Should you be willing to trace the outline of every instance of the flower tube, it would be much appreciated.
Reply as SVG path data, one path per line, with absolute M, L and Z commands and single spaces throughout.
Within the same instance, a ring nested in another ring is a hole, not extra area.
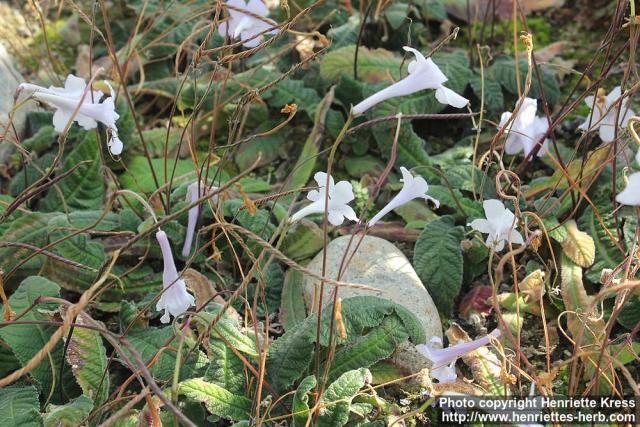
M 170 243 L 165 232 L 160 229 L 156 234 L 156 238 L 161 248 L 163 261 L 163 292 L 156 306 L 156 310 L 160 311 L 164 310 L 164 313 L 160 319 L 162 323 L 168 323 L 171 315 L 175 317 L 185 313 L 189 307 L 195 304 L 195 300 L 193 296 L 187 292 L 186 285 L 183 279 L 179 278 L 172 253 Z
M 403 178 L 399 181 L 403 182 L 403 187 L 399 193 L 384 207 L 368 222 L 368 226 L 371 227 L 391 211 L 417 198 L 423 198 L 426 200 L 431 200 L 436 206 L 436 208 L 439 207 L 439 201 L 436 199 L 426 194 L 429 188 L 427 182 L 421 177 L 415 177 L 404 167 L 400 167 Z

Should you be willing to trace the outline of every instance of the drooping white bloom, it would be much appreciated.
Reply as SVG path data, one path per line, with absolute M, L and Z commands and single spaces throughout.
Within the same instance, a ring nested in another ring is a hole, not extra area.
M 505 152 L 510 155 L 515 155 L 523 150 L 526 158 L 549 128 L 547 119 L 543 117 L 537 117 L 537 100 L 530 98 L 525 98 L 511 125 L 505 131 L 507 138 L 505 144 Z M 512 116 L 512 112 L 504 112 L 501 117 L 499 127 L 501 128 L 505 126 Z M 544 155 L 544 150 L 539 150 L 538 155 Z M 544 141 L 544 145 L 548 144 L 548 139 Z
M 368 226 L 371 227 L 391 211 L 417 198 L 423 198 L 426 200 L 431 200 L 439 208 L 439 201 L 432 197 L 426 194 L 429 187 L 425 179 L 421 177 L 415 177 L 404 167 L 400 167 L 403 178 L 399 181 L 403 182 L 403 187 L 399 193 L 381 210 L 368 222 Z
M 616 196 L 616 201 L 621 204 L 625 205 L 636 206 L 640 206 L 640 172 L 632 173 L 628 178 L 628 182 L 626 188 Z
M 515 219 L 515 215 L 508 209 L 504 205 L 501 201 L 493 199 L 483 201 L 483 206 L 486 219 L 475 219 L 469 225 L 474 229 L 482 233 L 488 234 L 486 241 L 486 245 L 490 247 L 494 247 L 495 251 L 499 252 L 503 250 L 507 241 L 511 241 L 512 244 L 520 244 L 524 243 L 522 235 L 516 230 L 517 226 Z
M 160 246 L 162 253 L 164 267 L 162 276 L 163 280 L 163 292 L 156 306 L 156 310 L 160 311 L 164 309 L 164 313 L 160 319 L 162 323 L 168 323 L 171 315 L 175 317 L 182 314 L 191 306 L 195 304 L 195 300 L 193 296 L 187 292 L 184 280 L 179 278 L 173 257 L 171 247 L 167 236 L 164 231 L 160 230 L 156 233 L 156 238 Z
M 468 342 L 461 342 L 447 348 L 436 348 L 435 345 L 441 345 L 443 341 L 438 337 L 432 337 L 430 343 L 417 345 L 416 346 L 417 351 L 430 360 L 432 366 L 430 370 L 430 375 L 441 383 L 456 381 L 457 377 L 455 370 L 455 364 L 458 358 L 489 344 L 493 338 L 498 338 L 501 334 L 500 330 L 496 329 L 489 334 L 476 340 Z
M 223 37 L 228 35 L 235 39 L 246 40 L 243 44 L 245 47 L 252 48 L 260 44 L 262 40 L 262 36 L 251 38 L 276 25 L 276 22 L 268 19 L 262 20 L 237 10 L 231 8 L 227 8 L 227 12 L 229 16 L 228 20 L 221 23 L 218 27 L 219 34 Z M 226 4 L 233 7 L 244 10 L 258 16 L 265 17 L 268 13 L 268 9 L 261 0 L 250 0 L 246 2 L 243 0 L 227 0 Z M 272 35 L 278 32 L 278 29 L 274 29 L 264 34 Z
M 188 222 L 184 245 L 182 251 L 182 256 L 187 257 L 190 253 L 191 249 L 199 212 L 199 204 L 189 209 L 188 214 Z M 190 205 L 200 198 L 203 197 L 205 189 L 207 188 L 205 183 L 196 181 L 187 187 L 186 202 Z M 218 200 L 218 196 L 213 196 L 211 200 L 215 204 Z M 218 190 L 218 187 L 213 186 L 208 190 L 211 192 Z
M 54 129 L 58 132 L 62 132 L 71 118 L 86 130 L 95 129 L 100 121 L 107 128 L 110 135 L 108 143 L 110 151 L 113 155 L 120 155 L 124 145 L 119 138 L 116 123 L 119 117 L 115 109 L 115 92 L 109 83 L 105 81 L 110 90 L 110 96 L 99 102 L 104 95 L 103 91 L 88 91 L 85 95 L 86 84 L 84 80 L 73 75 L 68 75 L 63 88 L 51 86 L 47 88 L 27 83 L 20 84 L 19 89 L 31 93 L 34 98 L 56 109 L 53 118 Z M 73 115 L 77 108 L 77 114 Z
M 334 178 L 329 175 L 329 185 L 328 214 L 328 221 L 333 225 L 337 226 L 343 223 L 344 218 L 354 221 L 358 220 L 356 213 L 348 204 L 355 198 L 352 189 L 352 185 L 347 181 L 341 181 L 334 185 Z M 325 212 L 325 206 L 327 175 L 325 172 L 318 172 L 313 176 L 319 187 L 319 190 L 311 190 L 306 197 L 313 203 L 303 208 L 291 216 L 290 222 L 294 222 L 310 214 Z
M 436 98 L 440 103 L 449 105 L 459 108 L 465 107 L 469 101 L 452 90 L 443 85 L 448 79 L 434 62 L 431 58 L 425 58 L 420 52 L 415 49 L 405 46 L 404 51 L 411 52 L 415 55 L 415 60 L 411 61 L 408 66 L 408 75 L 403 79 L 380 91 L 372 95 L 353 107 L 352 111 L 354 115 L 359 115 L 381 102 L 394 97 L 402 96 L 406 96 L 425 89 L 436 89 Z
M 616 128 L 615 124 L 618 107 L 614 107 L 615 101 L 619 99 L 621 95 L 621 88 L 617 86 L 606 97 L 603 90 L 600 90 L 596 97 L 592 96 L 585 97 L 585 102 L 589 107 L 593 109 L 583 124 L 581 124 L 578 128 L 586 132 L 598 129 L 600 138 L 604 142 L 612 142 L 615 138 L 615 134 Z M 621 108 L 618 119 L 618 127 L 625 127 L 630 118 L 636 114 L 629 108 L 629 98 L 620 103 Z

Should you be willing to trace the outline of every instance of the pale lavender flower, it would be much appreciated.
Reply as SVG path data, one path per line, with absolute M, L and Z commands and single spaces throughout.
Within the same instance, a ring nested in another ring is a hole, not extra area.
M 626 188 L 616 196 L 616 201 L 621 204 L 625 205 L 636 206 L 640 206 L 640 172 L 632 173 L 628 178 L 628 182 Z
M 494 248 L 497 253 L 503 250 L 507 241 L 510 241 L 514 244 L 524 244 L 523 236 L 516 230 L 517 226 L 515 219 L 515 215 L 508 209 L 504 205 L 500 200 L 493 199 L 483 201 L 483 203 L 486 219 L 476 219 L 467 225 L 480 232 L 488 235 L 486 241 L 486 246 Z
M 355 198 L 353 192 L 351 183 L 347 181 L 341 181 L 335 184 L 333 177 L 329 176 L 329 186 L 328 209 L 328 221 L 333 225 L 337 226 L 342 224 L 345 218 L 354 221 L 358 220 L 356 213 L 348 204 Z M 319 190 L 312 190 L 308 193 L 307 197 L 312 203 L 292 215 L 289 221 L 294 222 L 310 214 L 321 213 L 325 212 L 325 205 L 327 176 L 326 172 L 318 172 L 313 176 L 319 187 Z
M 63 88 L 51 86 L 47 88 L 27 83 L 19 85 L 20 90 L 31 93 L 34 98 L 55 108 L 53 119 L 54 129 L 58 132 L 63 132 L 66 126 L 72 119 L 86 130 L 95 129 L 100 121 L 107 128 L 110 135 L 108 145 L 110 152 L 114 155 L 120 155 L 123 149 L 123 143 L 119 138 L 116 123 L 119 117 L 116 111 L 114 102 L 115 94 L 109 83 L 105 81 L 110 90 L 110 96 L 100 103 L 100 99 L 105 95 L 102 91 L 90 91 L 84 95 L 86 84 L 84 80 L 73 75 L 68 75 Z M 77 108 L 77 114 L 73 115 Z
M 224 37 L 228 34 L 234 39 L 240 39 L 245 47 L 252 48 L 260 44 L 262 40 L 262 36 L 251 38 L 263 32 L 276 25 L 275 22 L 269 19 L 262 20 L 237 10 L 226 8 L 229 15 L 228 21 L 220 23 L 218 30 L 219 34 Z M 249 0 L 246 4 L 244 0 L 228 0 L 226 4 L 233 7 L 244 10 L 258 16 L 265 17 L 268 13 L 268 9 L 261 0 Z M 264 34 L 272 35 L 278 32 L 278 29 L 274 29 Z
M 496 338 L 500 336 L 500 330 L 496 329 L 489 334 L 481 338 L 468 342 L 461 342 L 447 348 L 437 348 L 434 346 L 442 343 L 440 337 L 432 337 L 430 344 L 424 344 L 416 345 L 416 349 L 425 357 L 430 360 L 432 366 L 430 370 L 431 376 L 442 383 L 455 381 L 457 377 L 455 370 L 455 363 L 457 359 L 484 346 L 488 345 L 492 338 Z
M 187 257 L 190 253 L 197 223 L 200 206 L 196 205 L 188 210 L 188 222 L 184 245 L 182 251 L 182 256 Z M 203 197 L 206 186 L 205 183 L 196 181 L 188 186 L 186 196 L 186 202 L 190 205 L 200 198 Z M 209 193 L 218 190 L 218 187 L 213 186 L 209 189 Z M 215 204 L 218 200 L 218 196 L 213 196 L 211 200 Z
M 510 155 L 514 155 L 524 150 L 525 158 L 535 148 L 537 143 L 544 135 L 548 129 L 548 122 L 546 118 L 536 116 L 537 110 L 537 100 L 530 98 L 525 98 L 520 108 L 510 126 L 505 131 L 507 138 L 505 144 L 505 152 Z M 499 127 L 501 128 L 505 126 L 512 116 L 512 112 L 504 112 L 501 117 Z M 540 150 L 538 155 L 544 155 L 544 150 Z M 548 139 L 542 144 L 548 144 Z
M 420 52 L 415 49 L 405 46 L 404 51 L 411 52 L 415 55 L 415 60 L 411 61 L 408 66 L 408 75 L 403 79 L 372 95 L 353 107 L 352 111 L 354 115 L 359 115 L 376 105 L 391 98 L 410 95 L 416 92 L 427 89 L 436 89 L 436 98 L 440 103 L 449 105 L 459 108 L 465 107 L 470 101 L 451 90 L 443 85 L 448 79 L 434 62 L 431 58 L 425 58 Z
M 589 107 L 593 109 L 585 121 L 578 128 L 586 132 L 599 130 L 599 136 L 603 142 L 612 142 L 615 138 L 617 108 L 613 108 L 615 101 L 619 99 L 621 95 L 621 87 L 617 85 L 609 94 L 605 96 L 602 90 L 597 97 L 589 96 L 585 98 L 585 102 Z M 629 119 L 636 114 L 629 108 L 629 100 L 628 98 L 621 103 L 621 109 L 619 114 L 617 127 L 626 127 Z
M 195 304 L 195 300 L 193 296 L 187 292 L 186 283 L 179 276 L 175 265 L 169 240 L 165 232 L 160 229 L 156 234 L 156 238 L 161 248 L 163 260 L 163 292 L 156 306 L 156 310 L 160 311 L 164 310 L 164 313 L 160 319 L 162 323 L 168 323 L 171 315 L 175 317 L 185 313 L 189 307 Z
M 439 201 L 432 197 L 427 195 L 429 186 L 425 179 L 419 176 L 415 177 L 404 167 L 400 167 L 403 178 L 399 181 L 403 182 L 403 187 L 399 193 L 384 207 L 368 222 L 369 227 L 374 225 L 387 214 L 391 211 L 417 198 L 422 198 L 426 200 L 430 200 L 434 203 L 436 207 L 439 207 Z

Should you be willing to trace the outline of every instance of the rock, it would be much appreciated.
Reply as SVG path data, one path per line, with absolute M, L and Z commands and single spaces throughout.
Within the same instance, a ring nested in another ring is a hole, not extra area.
M 13 61 L 4 46 L 0 43 L 0 81 L 4 83 L 0 85 L 0 135 L 4 135 L 5 129 L 9 119 L 9 115 L 14 105 L 14 95 L 17 87 L 23 80 L 21 76 L 13 65 Z M 27 106 L 17 110 L 14 115 L 12 123 L 20 138 L 26 127 Z M 7 138 L 16 139 L 14 132 L 11 128 L 7 134 Z
M 342 281 L 366 285 L 377 290 L 360 289 L 341 287 L 339 295 L 342 299 L 360 295 L 371 295 L 390 300 L 407 308 L 419 319 L 428 338 L 433 336 L 442 337 L 442 326 L 438 312 L 430 296 L 409 261 L 402 252 L 391 243 L 378 237 L 366 236 L 362 241 L 341 279 Z M 351 236 L 342 236 L 330 242 L 327 250 L 326 277 L 335 279 Z M 304 298 L 308 308 L 312 306 L 314 290 L 318 281 L 306 275 L 303 281 Z M 321 275 L 323 253 L 321 250 L 306 268 Z M 360 237 L 354 237 L 348 254 L 352 255 Z M 323 300 L 327 301 L 329 294 L 334 287 L 326 284 Z

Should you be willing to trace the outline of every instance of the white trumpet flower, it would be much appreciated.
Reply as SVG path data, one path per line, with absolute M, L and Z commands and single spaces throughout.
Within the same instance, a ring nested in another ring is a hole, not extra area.
M 608 95 L 604 95 L 604 90 L 600 89 L 596 97 L 592 96 L 585 97 L 585 102 L 592 110 L 586 120 L 578 128 L 586 132 L 599 130 L 599 136 L 603 142 L 612 142 L 615 138 L 617 108 L 613 107 L 616 100 L 620 98 L 621 94 L 621 88 L 617 85 Z M 618 119 L 618 127 L 626 127 L 629 119 L 636 114 L 629 108 L 629 98 L 620 103 L 621 107 Z
M 160 319 L 162 323 L 168 323 L 171 315 L 175 317 L 185 313 L 189 307 L 195 304 L 195 300 L 193 296 L 187 292 L 186 285 L 183 279 L 179 278 L 173 257 L 171 247 L 167 236 L 164 231 L 160 230 L 156 234 L 156 238 L 161 248 L 163 260 L 163 292 L 156 306 L 156 310 L 160 311 L 164 310 L 164 313 Z
M 115 93 L 109 83 L 105 81 L 110 90 L 110 96 L 100 103 L 99 102 L 104 95 L 103 91 L 89 91 L 85 94 L 86 84 L 84 80 L 73 75 L 68 75 L 64 89 L 52 86 L 48 88 L 26 83 L 20 84 L 19 89 L 32 94 L 33 98 L 56 109 L 53 118 L 54 129 L 58 132 L 63 132 L 66 126 L 72 119 L 86 130 L 95 129 L 100 121 L 108 129 L 110 136 L 108 143 L 109 150 L 114 155 L 122 154 L 123 144 L 119 138 L 116 123 L 119 117 L 115 109 Z
M 628 178 L 628 182 L 626 188 L 616 196 L 616 201 L 621 204 L 625 205 L 636 206 L 640 206 L 640 172 L 632 173 Z
M 263 20 L 237 10 L 226 8 L 229 15 L 228 21 L 222 22 L 218 27 L 219 34 L 224 37 L 228 34 L 234 39 L 240 39 L 245 47 L 251 48 L 255 47 L 261 43 L 263 37 L 260 36 L 250 39 L 276 25 L 276 22 L 266 18 Z M 249 0 L 246 4 L 244 0 L 228 0 L 226 4 L 233 7 L 247 11 L 256 16 L 265 17 L 268 13 L 268 9 L 261 0 Z M 274 29 L 264 34 L 272 35 L 278 32 L 278 29 Z
M 377 104 L 394 97 L 406 96 L 425 89 L 436 89 L 436 98 L 440 103 L 449 105 L 459 108 L 465 107 L 470 101 L 443 85 L 448 79 L 434 62 L 431 58 L 425 58 L 420 52 L 415 49 L 405 46 L 404 51 L 411 52 L 415 55 L 415 60 L 411 61 L 408 66 L 408 74 L 405 78 L 374 94 L 354 106 L 352 111 L 354 115 L 360 115 Z
M 187 257 L 190 253 L 200 208 L 198 204 L 189 209 L 188 214 L 188 223 L 186 232 L 184 245 L 182 251 L 182 256 Z M 186 202 L 190 205 L 200 198 L 204 196 L 204 192 L 207 187 L 205 183 L 196 181 L 187 187 Z M 211 199 L 214 204 L 218 202 L 218 197 L 214 195 Z M 209 193 L 216 191 L 218 187 L 213 186 L 209 189 Z
M 505 144 L 505 152 L 510 155 L 514 155 L 523 150 L 525 157 L 529 155 L 539 141 L 547 131 L 549 127 L 547 119 L 543 117 L 537 117 L 537 100 L 530 98 L 525 98 L 510 127 L 505 130 L 507 137 Z M 504 112 L 501 117 L 499 128 L 505 126 L 512 116 L 512 112 Z M 544 155 L 544 150 L 540 150 L 537 155 Z M 542 144 L 548 144 L 548 139 Z
M 400 167 L 403 178 L 399 181 L 403 182 L 403 187 L 399 193 L 385 206 L 367 223 L 370 228 L 391 211 L 417 198 L 423 198 L 426 200 L 430 200 L 435 204 L 436 208 L 439 207 L 439 200 L 427 195 L 429 186 L 425 179 L 421 177 L 415 177 L 404 167 Z
M 507 241 L 511 241 L 512 244 L 524 244 L 523 236 L 516 230 L 517 226 L 515 219 L 515 215 L 508 209 L 504 205 L 501 201 L 493 199 L 483 201 L 483 206 L 486 219 L 475 219 L 469 225 L 474 229 L 482 233 L 488 234 L 486 241 L 486 246 L 494 248 L 497 253 L 503 250 Z
M 354 221 L 358 221 L 356 213 L 348 204 L 355 198 L 353 192 L 351 183 L 347 181 L 341 181 L 334 185 L 334 178 L 329 175 L 329 186 L 328 209 L 325 205 L 327 176 L 326 172 L 318 172 L 313 176 L 319 187 L 319 190 L 312 190 L 308 193 L 307 197 L 312 203 L 292 215 L 289 221 L 294 222 L 306 216 L 311 214 L 328 212 L 328 221 L 333 225 L 337 226 L 342 224 L 345 218 Z
M 457 378 L 455 370 L 455 364 L 458 358 L 489 344 L 493 338 L 498 338 L 501 334 L 500 330 L 496 329 L 489 334 L 476 340 L 468 342 L 461 342 L 447 348 L 435 348 L 436 344 L 442 345 L 442 340 L 438 337 L 432 337 L 429 344 L 424 344 L 416 345 L 417 351 L 430 360 L 432 366 L 430 370 L 430 375 L 441 383 L 454 382 Z

